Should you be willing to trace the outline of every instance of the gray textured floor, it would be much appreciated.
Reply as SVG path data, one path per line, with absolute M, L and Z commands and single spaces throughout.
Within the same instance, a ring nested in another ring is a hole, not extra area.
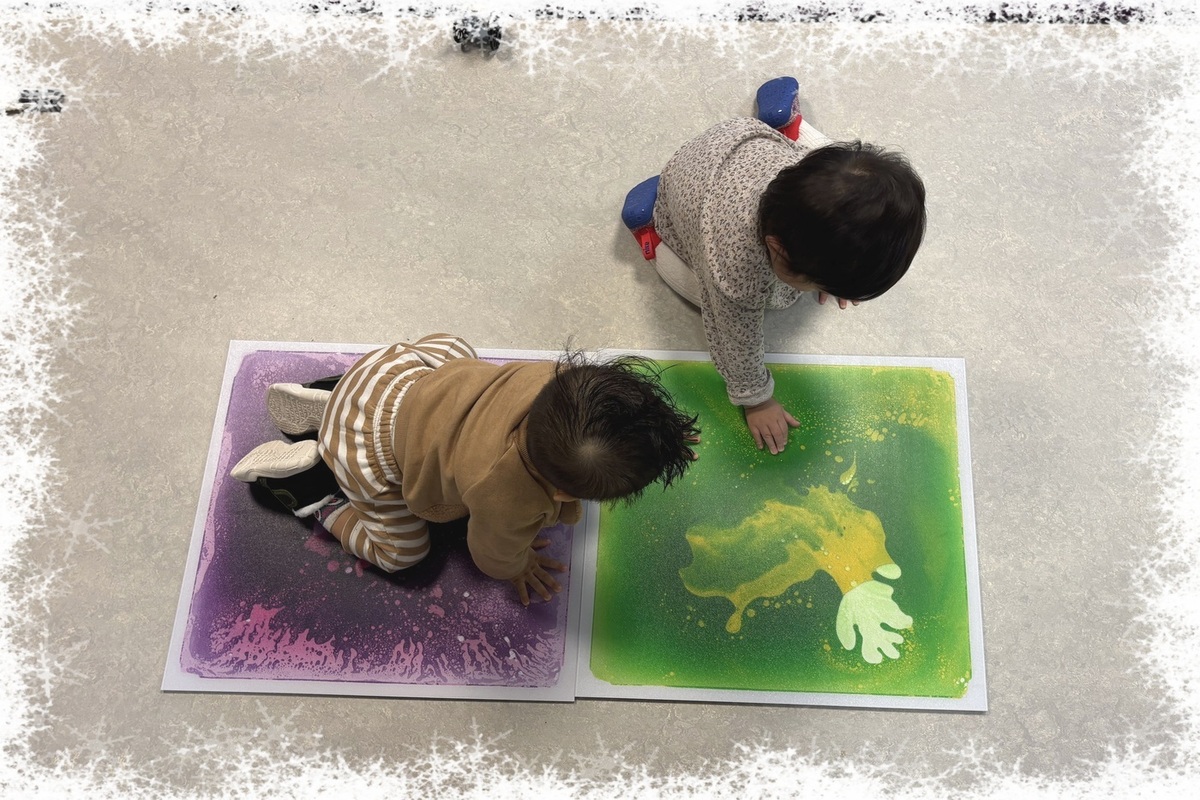
M 87 745 L 88 731 L 106 731 L 112 748 L 181 786 L 209 779 L 175 750 L 182 742 L 236 742 L 239 733 L 287 719 L 297 742 L 317 733 L 352 756 L 401 759 L 436 733 L 456 738 L 513 731 L 505 746 L 526 760 L 619 747 L 665 771 L 731 755 L 736 741 L 854 756 L 865 746 L 903 763 L 946 769 L 969 737 L 1027 771 L 1067 776 L 1127 735 L 1169 737 L 1173 728 L 1140 675 L 1131 633 L 1130 570 L 1154 538 L 1154 499 L 1132 459 L 1152 430 L 1151 376 L 1136 346 L 1146 307 L 1139 279 L 1166 238 L 1165 225 L 1122 169 L 1148 106 L 1170 87 L 1170 65 L 1135 64 L 1103 86 L 1072 66 L 1068 49 L 1034 45 L 1035 33 L 1019 26 L 980 32 L 954 57 L 906 48 L 854 53 L 821 27 L 744 27 L 754 53 L 687 38 L 630 42 L 596 29 L 570 46 L 575 66 L 544 64 L 531 76 L 520 58 L 468 58 L 441 44 L 420 51 L 427 65 L 373 79 L 380 63 L 327 50 L 317 59 L 212 63 L 213 49 L 188 45 L 161 55 L 94 40 L 48 42 L 46 51 L 91 91 L 59 117 L 43 119 L 49 138 L 42 180 L 62 196 L 74 230 L 83 311 L 68 358 L 57 450 L 64 474 L 55 526 L 83 512 L 108 520 L 100 547 L 82 543 L 44 622 L 57 648 L 74 651 L 74 680 L 55 690 L 52 727 L 31 735 L 40 757 Z M 962 356 L 967 364 L 991 712 L 979 715 L 589 701 L 558 705 L 163 694 L 158 691 L 229 339 L 375 343 L 453 329 L 480 346 L 556 349 L 571 335 L 583 347 L 704 349 L 700 319 L 647 268 L 617 219 L 625 190 L 656 171 L 686 137 L 728 116 L 750 114 L 757 84 L 781 73 L 800 77 L 805 117 L 828 135 L 896 145 L 907 152 L 928 186 L 930 223 L 926 243 L 908 277 L 885 297 L 841 313 L 807 301 L 768 320 L 768 350 L 805 353 Z M 1086 50 L 1110 47 L 1110 30 L 1081 31 Z

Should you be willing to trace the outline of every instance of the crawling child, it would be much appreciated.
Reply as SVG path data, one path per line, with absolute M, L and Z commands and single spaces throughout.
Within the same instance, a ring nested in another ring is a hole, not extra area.
M 536 552 L 549 543 L 538 532 L 557 523 L 574 523 L 581 517 L 581 500 L 631 500 L 656 481 L 666 487 L 681 476 L 696 455 L 689 445 L 699 442 L 696 418 L 680 412 L 645 361 L 630 356 L 598 364 L 572 353 L 557 362 L 511 362 L 500 366 L 481 360 L 462 338 L 438 333 L 409 344 L 402 343 L 365 354 L 329 391 L 293 384 L 271 385 L 266 405 L 282 432 L 295 435 L 317 430 L 317 441 L 269 442 L 248 453 L 230 472 L 238 480 L 261 483 L 298 516 L 314 516 L 351 554 L 391 573 L 418 563 L 429 551 L 428 522 L 446 522 L 469 515 L 467 544 L 475 565 L 490 577 L 513 582 L 521 603 L 528 605 L 531 590 L 546 600 L 561 587 L 548 570 L 565 571 L 565 566 Z
M 652 223 L 660 239 L 655 267 L 673 289 L 700 308 L 708 347 L 715 366 L 724 379 L 730 402 L 742 408 L 755 445 L 776 454 L 784 449 L 790 428 L 800 424 L 774 397 L 774 381 L 764 362 L 764 310 L 790 307 L 803 292 L 816 292 L 820 304 L 833 295 L 841 308 L 882 295 L 906 273 L 921 243 L 925 226 L 925 188 L 903 156 L 863 142 L 833 143 L 794 113 L 795 79 L 779 78 L 759 90 L 761 116 L 764 90 L 788 87 L 789 122 L 777 130 L 759 119 L 743 118 L 720 123 L 682 145 L 660 173 Z

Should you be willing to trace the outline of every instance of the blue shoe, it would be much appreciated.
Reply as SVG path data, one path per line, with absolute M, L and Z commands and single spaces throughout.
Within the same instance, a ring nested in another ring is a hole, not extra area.
M 757 118 L 794 141 L 798 138 L 801 118 L 797 105 L 798 89 L 798 82 L 795 78 L 785 76 L 768 81 L 759 87 L 756 96 Z
M 656 175 L 640 183 L 628 192 L 621 213 L 622 221 L 631 231 L 638 243 L 646 260 L 654 260 L 656 247 L 662 241 L 653 226 L 653 213 L 660 177 Z

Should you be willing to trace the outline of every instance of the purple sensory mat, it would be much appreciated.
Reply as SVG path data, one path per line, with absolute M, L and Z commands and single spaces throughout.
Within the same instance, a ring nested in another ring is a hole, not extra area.
M 574 698 L 575 648 L 567 646 L 577 631 L 578 586 L 567 573 L 558 576 L 564 588 L 552 601 L 521 607 L 511 583 L 487 578 L 473 564 L 465 545 L 465 521 L 431 527 L 431 554 L 416 567 L 389 575 L 350 555 L 315 522 L 290 516 L 266 491 L 227 477 L 231 467 L 254 447 L 271 439 L 287 439 L 271 423 L 263 400 L 270 383 L 300 383 L 343 373 L 372 346 L 250 342 L 232 342 L 163 682 L 163 690 L 445 697 L 569 701 Z M 574 564 L 572 526 L 558 526 L 545 532 L 553 544 L 544 552 L 563 563 Z M 553 357 L 549 354 L 488 352 L 481 354 L 499 360 Z

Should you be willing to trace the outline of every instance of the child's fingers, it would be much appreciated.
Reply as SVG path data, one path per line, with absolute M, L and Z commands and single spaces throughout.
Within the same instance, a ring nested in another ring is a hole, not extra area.
M 790 423 L 786 421 L 791 419 L 790 415 L 785 410 L 784 415 L 784 421 L 779 423 L 779 426 L 774 434 L 776 445 L 776 454 L 784 450 L 786 446 L 789 434 L 789 427 Z
M 543 538 L 539 538 L 534 540 L 531 544 L 531 548 L 535 550 L 542 549 L 549 546 L 551 543 L 549 539 Z
M 567 566 L 558 561 L 547 557 L 535 556 L 535 562 L 537 566 L 552 569 L 561 572 L 567 571 Z
M 755 441 L 760 451 L 765 446 L 768 451 L 773 455 L 778 453 L 776 442 L 777 434 L 771 429 L 770 423 L 766 423 L 760 428 L 756 427 L 752 429 Z
M 761 450 L 764 446 L 764 442 L 763 437 L 759 430 L 752 427 L 751 430 L 753 439 L 756 445 L 757 449 Z
M 517 580 L 516 585 L 519 599 L 523 606 L 529 606 L 529 595 L 523 580 Z
M 859 300 L 849 301 L 843 298 L 835 298 L 840 309 L 845 310 L 849 304 L 859 305 Z M 824 305 L 831 295 L 823 291 L 818 291 L 817 301 L 820 304 Z
M 800 427 L 799 421 L 793 417 L 789 412 L 785 412 L 785 416 L 789 426 L 792 427 Z
M 526 576 L 526 581 L 543 600 L 550 601 L 552 597 L 549 591 L 538 578 L 535 574 L 531 573 Z
M 560 592 L 562 587 L 550 574 L 540 569 L 535 569 L 534 574 L 540 582 L 555 593 Z

